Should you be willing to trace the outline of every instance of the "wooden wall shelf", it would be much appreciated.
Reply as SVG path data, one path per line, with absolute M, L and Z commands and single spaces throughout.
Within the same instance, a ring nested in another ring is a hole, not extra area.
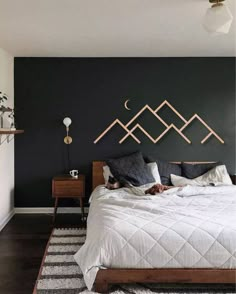
M 0 130 L 0 147 L 6 140 L 8 144 L 9 142 L 10 144 L 10 140 L 11 141 L 14 139 L 14 135 L 24 133 L 24 130 L 12 130 L 8 129 L 10 130 L 4 129 L 6 130 L 2 129 L 4 130 Z M 4 136 L 5 134 L 5 137 L 2 141 L 2 136 Z
M 24 130 L 0 130 L 0 135 L 6 135 L 17 134 L 24 133 Z

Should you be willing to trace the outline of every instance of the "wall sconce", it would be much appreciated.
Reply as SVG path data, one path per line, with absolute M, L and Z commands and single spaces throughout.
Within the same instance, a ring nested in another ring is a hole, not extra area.
M 64 118 L 63 123 L 66 127 L 66 132 L 67 134 L 65 138 L 64 139 L 64 143 L 67 144 L 71 144 L 72 142 L 72 137 L 69 136 L 69 126 L 71 125 L 72 121 L 69 117 L 65 117 L 67 118 Z

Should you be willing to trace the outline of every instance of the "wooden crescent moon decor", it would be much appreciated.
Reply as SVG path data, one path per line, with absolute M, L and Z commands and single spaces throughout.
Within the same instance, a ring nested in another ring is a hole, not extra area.
M 130 111 L 131 110 L 128 106 L 128 101 L 129 103 L 130 99 L 127 99 L 124 104 L 124 107 L 128 110 Z

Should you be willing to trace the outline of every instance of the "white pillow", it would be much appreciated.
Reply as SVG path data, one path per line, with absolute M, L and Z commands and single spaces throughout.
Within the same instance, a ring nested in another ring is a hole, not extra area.
M 171 174 L 171 181 L 174 186 L 183 186 L 187 185 L 196 186 L 209 186 L 210 184 L 219 185 L 232 185 L 232 182 L 225 165 L 221 165 L 212 169 L 203 175 L 193 179 L 187 179 L 187 178 Z
M 109 178 L 109 176 L 113 177 L 113 176 L 110 170 L 109 166 L 105 165 L 104 167 L 103 165 L 103 175 L 105 183 L 105 185 L 107 185 Z
M 155 162 L 150 162 L 152 163 L 148 163 L 147 166 L 149 167 L 156 184 L 161 184 L 161 180 L 159 172 L 157 163 Z
M 159 175 L 158 167 L 156 162 L 151 162 L 153 163 L 148 163 L 147 166 L 149 167 L 153 177 L 155 179 L 155 183 L 161 184 L 160 173 Z M 105 165 L 104 167 L 103 165 L 103 175 L 105 183 L 105 186 L 108 182 L 109 178 L 109 176 L 113 177 L 113 176 L 110 170 L 109 166 Z

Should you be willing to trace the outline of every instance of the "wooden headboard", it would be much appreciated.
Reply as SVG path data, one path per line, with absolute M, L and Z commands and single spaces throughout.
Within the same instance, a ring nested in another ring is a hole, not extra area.
M 93 190 L 99 185 L 105 184 L 104 183 L 103 170 L 103 166 L 106 165 L 105 161 L 93 161 L 92 164 L 92 184 Z M 186 163 L 193 164 L 197 164 L 214 163 L 212 162 L 187 162 Z M 231 176 L 233 183 L 236 184 L 236 176 Z M 180 164 L 180 162 L 174 162 L 172 163 L 176 163 Z
M 104 167 L 106 165 L 105 161 L 93 161 L 92 164 L 92 186 L 93 190 L 99 185 L 100 185 L 104 184 L 103 169 L 103 165 Z

